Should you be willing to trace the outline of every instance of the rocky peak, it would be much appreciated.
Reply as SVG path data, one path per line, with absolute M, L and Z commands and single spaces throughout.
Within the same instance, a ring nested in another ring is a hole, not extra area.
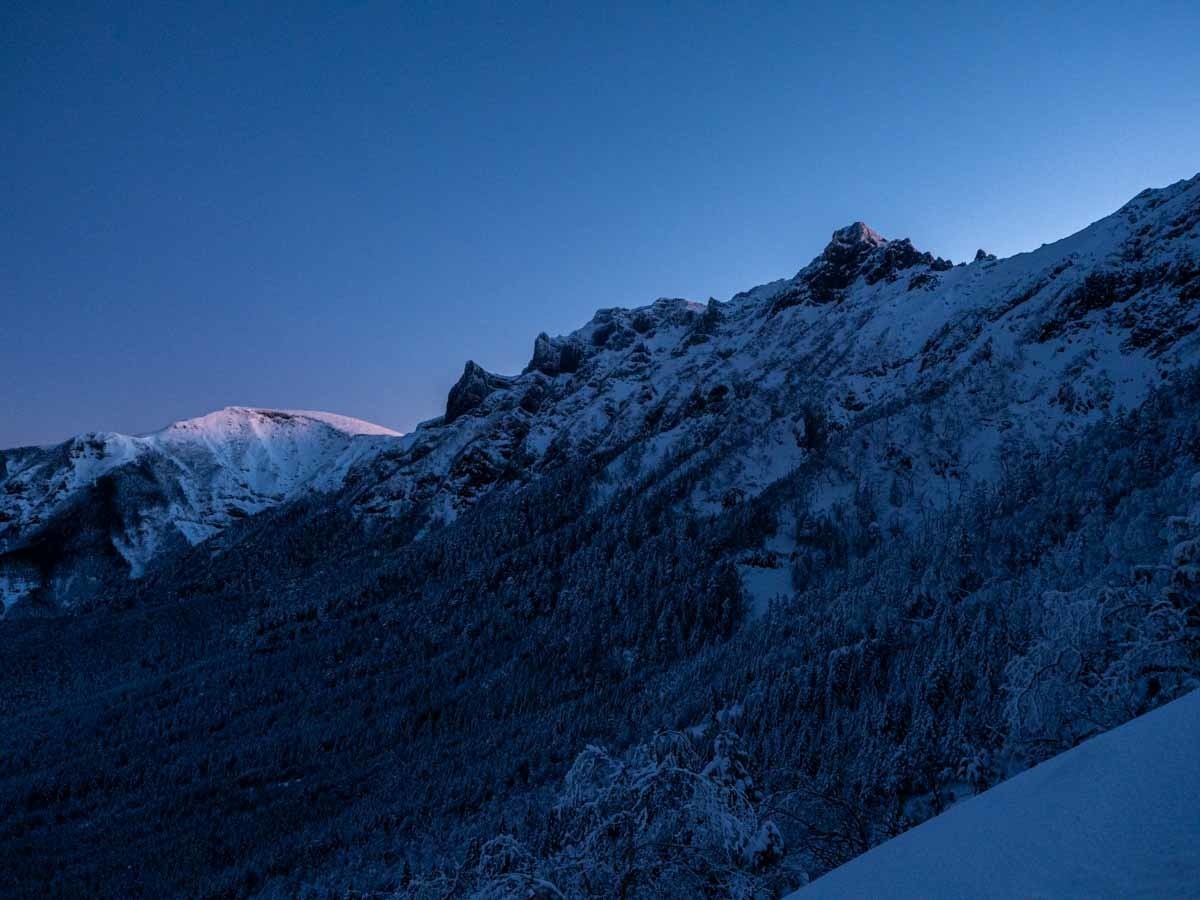
M 832 248 L 863 247 L 872 248 L 882 246 L 888 243 L 887 239 L 861 221 L 857 221 L 849 225 L 834 231 L 830 243 L 825 250 L 825 254 L 829 253 Z
M 953 268 L 953 262 L 916 249 L 910 239 L 888 240 L 860 220 L 835 231 L 822 253 L 792 279 L 792 286 L 776 296 L 771 308 L 773 314 L 789 307 L 804 304 L 826 304 L 840 301 L 853 283 L 861 277 L 869 284 L 897 280 L 901 271 L 918 266 L 927 266 L 935 273 Z
M 496 390 L 509 385 L 509 379 L 489 372 L 470 359 L 466 364 L 462 375 L 456 384 L 450 390 L 447 399 L 444 422 L 448 424 L 480 406 L 487 397 Z
M 803 283 L 808 289 L 811 300 L 817 303 L 826 303 L 836 301 L 844 290 L 861 274 L 864 263 L 879 249 L 887 246 L 889 242 L 863 222 L 857 222 L 834 231 L 830 241 L 819 256 L 797 275 L 796 280 Z
M 814 263 L 824 263 L 824 268 L 847 275 L 856 274 L 861 263 L 877 249 L 888 246 L 889 241 L 864 223 L 859 221 L 833 232 L 832 238 Z

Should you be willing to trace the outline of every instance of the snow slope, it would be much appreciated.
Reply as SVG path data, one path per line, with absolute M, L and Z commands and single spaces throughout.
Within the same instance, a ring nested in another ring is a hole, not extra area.
M 1200 692 L 1194 692 L 1033 768 L 853 860 L 792 895 L 792 900 L 816 900 L 821 897 L 926 898 L 972 897 L 1121 898 L 1200 897 Z

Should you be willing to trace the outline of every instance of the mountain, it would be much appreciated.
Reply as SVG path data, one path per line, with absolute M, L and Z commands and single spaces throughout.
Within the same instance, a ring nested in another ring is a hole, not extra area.
M 761 286 L 722 303 L 663 299 L 639 309 L 606 309 L 569 336 L 538 335 L 530 363 L 519 376 L 496 375 L 469 361 L 447 400 L 446 413 L 399 442 L 386 429 L 337 416 L 232 408 L 139 438 L 108 434 L 83 435 L 55 448 L 6 451 L 0 462 L 0 574 L 7 607 L 26 594 L 53 605 L 95 593 L 92 564 L 31 553 L 38 534 L 52 534 L 56 545 L 87 543 L 83 556 L 105 557 L 105 570 L 139 575 L 163 549 L 204 540 L 229 523 L 307 491 L 352 485 L 349 499 L 364 516 L 415 516 L 428 523 L 447 523 L 491 490 L 523 484 L 569 459 L 611 457 L 612 478 L 642 476 L 691 440 L 739 435 L 690 498 L 701 511 L 756 494 L 799 465 L 831 434 L 863 430 L 865 446 L 821 474 L 826 505 L 852 494 L 865 471 L 875 491 L 900 491 L 929 505 L 969 477 L 989 477 L 999 463 L 998 448 L 1022 439 L 1054 440 L 1117 408 L 1136 406 L 1150 387 L 1195 358 L 1200 288 L 1199 177 L 1137 196 L 1116 213 L 1065 240 L 1003 261 L 981 251 L 970 265 L 957 265 L 916 249 L 909 240 L 887 240 L 860 221 L 835 232 L 825 250 L 793 278 Z M 72 512 L 71 536 L 59 532 L 81 489 L 89 491 L 88 509 L 104 507 L 100 523 Z
M 1095 738 L 1016 777 L 850 862 L 792 896 L 796 900 L 824 897 L 1094 897 L 1157 898 L 1194 896 L 1200 881 L 1200 772 L 1194 750 L 1200 743 L 1200 693 L 1193 693 Z
M 264 445 L 225 423 L 215 452 L 206 441 L 114 440 L 103 458 L 75 446 L 5 453 L 5 575 L 36 572 L 42 586 L 12 604 L 0 627 L 7 662 L 0 670 L 0 845 L 9 848 L 6 873 L 24 893 L 274 895 L 368 892 L 414 896 L 779 896 L 975 794 L 1200 686 L 1200 176 L 1140 195 L 1081 233 L 1022 255 L 956 264 L 854 222 L 794 275 L 719 301 L 660 300 L 639 309 L 605 309 L 571 335 L 537 335 L 524 372 L 498 375 L 468 361 L 441 415 L 402 437 L 349 433 L 308 415 L 233 411 L 273 435 Z
M 237 520 L 294 498 L 303 491 L 328 491 L 338 487 L 354 462 L 400 436 L 396 432 L 359 420 L 327 413 L 230 407 L 201 417 L 178 422 L 152 434 L 133 436 L 114 433 L 86 433 L 56 446 L 23 448 L 0 452 L 0 606 L 6 609 L 20 601 L 53 608 L 90 596 L 104 581 L 141 576 L 157 555 L 205 540 Z
M 1076 429 L 1111 408 L 1136 404 L 1149 387 L 1193 357 L 1197 322 L 1200 178 L 1143 193 L 1117 212 L 1073 237 L 1003 261 L 981 252 L 974 263 L 957 266 L 916 250 L 908 240 L 888 241 L 860 222 L 836 232 L 823 253 L 791 279 L 764 285 L 719 304 L 662 299 L 643 309 L 602 309 L 588 325 L 565 337 L 538 336 L 530 364 L 519 376 L 498 376 L 470 362 L 448 398 L 446 416 L 417 429 L 411 442 L 382 454 L 360 499 L 372 509 L 424 507 L 446 520 L 493 486 L 523 480 L 563 459 L 639 447 L 643 472 L 698 430 L 752 428 L 749 444 L 724 461 L 695 499 L 700 505 L 717 503 L 731 490 L 756 494 L 803 459 L 822 430 L 844 432 L 895 419 L 898 408 L 922 406 L 937 413 L 938 446 L 923 448 L 902 430 L 880 449 L 909 445 L 919 454 L 902 463 L 912 486 L 988 471 L 1000 440 L 1016 431 L 1041 437 Z M 868 462 L 877 473 L 895 469 L 895 460 L 876 457 Z M 845 490 L 833 474 L 828 491 Z

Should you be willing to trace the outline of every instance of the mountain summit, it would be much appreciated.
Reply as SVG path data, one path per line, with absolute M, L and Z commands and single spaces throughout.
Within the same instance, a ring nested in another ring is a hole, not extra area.
M 949 261 L 918 251 L 909 239 L 890 241 L 860 221 L 837 230 L 821 254 L 797 274 L 793 281 L 796 287 L 776 299 L 776 311 L 801 302 L 827 303 L 841 300 L 845 290 L 861 278 L 869 285 L 884 279 L 894 279 L 900 271 L 926 265 L 933 271 L 943 271 L 953 266 Z
M 877 248 L 884 246 L 890 242 L 862 221 L 857 221 L 833 232 L 830 242 L 821 253 L 820 258 L 832 265 L 841 265 L 850 264 L 861 259 Z

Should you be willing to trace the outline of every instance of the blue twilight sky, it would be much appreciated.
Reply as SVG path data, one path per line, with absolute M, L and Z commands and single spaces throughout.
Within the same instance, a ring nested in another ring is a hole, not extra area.
M 861 218 L 883 233 L 960 261 L 980 247 L 1006 255 L 1064 236 L 1116 208 L 1139 190 L 1193 175 L 1200 167 L 1200 4 L 1190 2 L 733 4 L 151 3 L 4 3 L 0 15 L 0 446 L 56 440 L 85 429 L 147 430 L 228 404 L 329 409 L 404 429 L 437 413 L 467 357 L 505 373 L 526 363 L 537 331 L 571 331 L 602 306 L 644 304 L 658 296 L 719 297 L 794 272 L 820 251 L 833 228 Z

